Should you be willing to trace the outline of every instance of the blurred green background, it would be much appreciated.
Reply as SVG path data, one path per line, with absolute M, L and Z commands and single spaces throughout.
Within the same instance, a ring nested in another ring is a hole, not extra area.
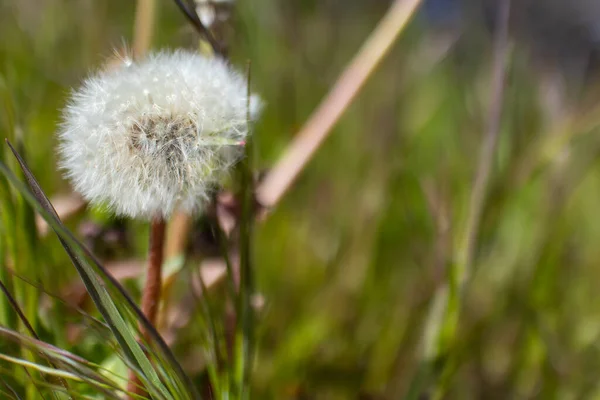
M 473 11 L 461 20 L 429 20 L 425 14 L 418 14 L 287 195 L 256 233 L 255 263 L 258 289 L 266 301 L 259 318 L 259 347 L 253 380 L 253 399 L 400 399 L 408 393 L 424 365 L 424 344 L 433 302 L 459 249 L 488 114 L 493 37 L 489 25 Z M 439 361 L 453 359 L 446 398 L 459 399 L 577 399 L 600 398 L 600 299 L 597 292 L 600 279 L 600 113 L 593 79 L 561 65 L 569 56 L 541 57 L 520 29 L 515 29 L 509 55 L 500 137 L 475 249 L 473 272 L 466 289 L 457 334 Z M 68 93 L 90 72 L 100 67 L 123 43 L 131 42 L 135 2 L 116 0 L 0 0 L 0 133 L 21 142 L 24 155 L 47 194 L 70 193 L 56 165 L 56 128 Z M 229 42 L 233 63 L 241 69 L 251 59 L 253 88 L 265 98 L 266 110 L 255 132 L 260 170 L 269 170 L 388 8 L 386 1 L 238 0 Z M 36 240 L 34 250 L 25 245 L 30 225 L 24 220 L 14 244 L 23 257 L 35 257 L 35 262 L 14 261 L 14 269 L 52 293 L 59 293 L 77 276 L 54 236 Z M 47 341 L 104 364 L 112 354 L 93 333 L 70 342 L 67 327 L 79 324 L 78 317 L 40 292 L 38 326 Z M 159 0 L 152 48 L 196 47 L 198 38 L 171 0 Z M 111 244 L 118 249 L 103 257 L 106 261 L 144 257 L 147 225 L 129 221 L 121 228 L 132 245 Z M 185 365 L 197 365 L 194 339 L 200 334 L 193 318 L 175 349 Z M 90 218 L 101 225 L 116 222 L 86 211 L 67 222 L 75 231 Z M 420 392 L 427 398 L 427 381 Z M 136 282 L 127 285 L 136 294 Z

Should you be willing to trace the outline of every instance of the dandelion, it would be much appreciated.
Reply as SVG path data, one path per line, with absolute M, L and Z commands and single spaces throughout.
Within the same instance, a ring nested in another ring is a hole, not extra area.
M 229 169 L 239 158 L 248 135 L 248 115 L 255 120 L 260 110 L 260 99 L 254 95 L 249 98 L 246 79 L 222 60 L 183 51 L 155 53 L 138 62 L 124 56 L 117 66 L 96 73 L 74 92 L 64 113 L 64 120 L 59 133 L 61 166 L 77 191 L 92 204 L 105 206 L 119 215 L 151 220 L 147 279 L 143 292 L 141 308 L 150 322 L 155 323 L 160 299 L 165 221 L 176 208 L 189 212 L 198 211 L 212 189 L 219 184 Z
M 116 68 L 98 73 L 90 78 L 73 94 L 64 114 L 64 121 L 59 135 L 61 166 L 77 191 L 91 203 L 106 206 L 117 214 L 137 218 L 168 217 L 176 207 L 189 212 L 197 211 L 209 193 L 222 179 L 231 165 L 239 158 L 248 131 L 246 118 L 248 103 L 246 79 L 223 60 L 205 57 L 191 52 L 178 51 L 153 54 L 138 63 L 126 57 Z M 256 95 L 250 98 L 250 116 L 255 119 L 260 109 L 260 101 Z

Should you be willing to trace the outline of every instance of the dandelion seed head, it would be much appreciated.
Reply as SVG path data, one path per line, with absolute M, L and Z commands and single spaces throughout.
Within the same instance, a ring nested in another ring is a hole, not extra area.
M 197 211 L 210 192 L 223 178 L 229 169 L 241 156 L 248 131 L 246 118 L 248 105 L 247 84 L 245 77 L 234 70 L 223 60 L 205 57 L 191 52 L 178 51 L 156 53 L 139 62 L 128 59 L 113 69 L 99 72 L 85 81 L 81 88 L 74 92 L 64 112 L 63 123 L 59 133 L 61 166 L 77 191 L 93 204 L 105 205 L 119 215 L 148 218 L 158 215 L 166 217 L 177 207 L 188 212 Z M 250 97 L 250 117 L 255 120 L 262 104 L 257 95 Z

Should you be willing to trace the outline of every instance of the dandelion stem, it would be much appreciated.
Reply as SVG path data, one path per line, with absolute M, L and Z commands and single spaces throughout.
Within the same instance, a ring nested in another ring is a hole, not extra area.
M 151 223 L 148 267 L 146 283 L 143 292 L 141 309 L 153 326 L 156 322 L 160 300 L 162 285 L 162 268 L 164 249 L 166 221 L 161 217 L 155 217 Z
M 160 216 L 155 216 L 151 222 L 149 244 L 149 253 L 148 266 L 146 280 L 142 295 L 141 309 L 144 314 L 152 325 L 156 325 L 157 318 L 162 288 L 162 267 L 164 255 L 164 247 L 166 227 L 166 221 Z M 128 391 L 135 394 L 143 394 L 143 389 L 141 383 L 135 374 L 131 371 Z M 148 332 L 141 326 L 140 327 L 143 340 L 150 340 Z

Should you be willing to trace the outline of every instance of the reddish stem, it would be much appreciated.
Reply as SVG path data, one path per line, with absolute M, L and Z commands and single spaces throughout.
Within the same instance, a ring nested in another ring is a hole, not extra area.
M 155 325 L 156 323 L 162 288 L 162 269 L 164 249 L 166 222 L 162 217 L 157 217 L 152 220 L 151 225 L 148 268 L 146 281 L 142 297 L 142 303 L 141 305 L 142 311 L 151 324 Z M 146 332 L 142 333 L 146 336 Z
M 142 311 L 148 320 L 152 325 L 156 324 L 162 289 L 162 267 L 164 255 L 164 247 L 166 227 L 166 221 L 161 217 L 154 217 L 151 223 L 149 243 L 149 255 L 147 275 L 145 285 L 143 290 L 141 307 Z M 140 395 L 144 395 L 144 389 L 138 377 L 131 371 L 129 375 L 128 392 Z M 143 339 L 149 340 L 148 332 L 140 324 L 140 329 Z

